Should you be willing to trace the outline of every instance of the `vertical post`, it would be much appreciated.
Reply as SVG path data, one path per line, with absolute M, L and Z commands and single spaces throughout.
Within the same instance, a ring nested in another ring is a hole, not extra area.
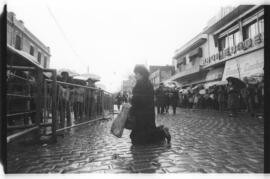
M 37 77 L 36 86 L 37 84 L 36 89 L 36 97 L 35 95 L 36 109 L 35 124 L 39 127 L 38 134 L 37 136 L 36 134 L 37 139 L 40 139 L 40 135 L 41 133 L 40 128 L 41 130 L 40 126 L 42 115 L 42 79 L 43 81 L 42 70 L 38 68 L 37 69 Z
M 57 119 L 57 115 L 56 111 L 58 107 L 57 104 L 56 95 L 57 97 L 57 93 L 56 76 L 56 70 L 53 70 L 52 73 L 52 101 L 51 99 L 52 103 L 52 138 L 55 142 L 56 140 L 56 129 Z
M 47 94 L 48 96 L 47 91 L 47 86 L 48 88 L 47 82 L 48 81 L 44 80 L 44 107 L 43 111 L 44 115 L 43 114 L 44 118 L 44 123 L 46 123 L 48 119 L 48 114 L 47 116 L 48 113 L 48 111 L 47 106 L 48 108 L 47 103 L 47 96 L 48 98 Z
M 101 104 L 102 116 L 104 119 L 105 115 L 105 107 L 104 109 L 105 105 L 104 107 L 105 101 L 103 100 L 105 100 L 104 96 L 106 95 L 103 93 L 106 93 L 102 90 L 100 91 L 101 95 Z
M 243 35 L 243 27 L 241 19 L 239 20 L 239 24 L 240 38 L 240 42 L 242 42 L 244 38 Z

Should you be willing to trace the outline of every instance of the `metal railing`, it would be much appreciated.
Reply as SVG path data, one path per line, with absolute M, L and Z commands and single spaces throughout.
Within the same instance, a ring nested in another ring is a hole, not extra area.
M 10 72 L 7 82 L 8 91 L 7 92 L 7 102 L 8 106 L 7 115 L 8 121 L 7 126 L 8 134 L 7 141 L 8 143 L 26 134 L 36 131 L 35 136 L 38 140 L 42 135 L 51 135 L 54 141 L 56 138 L 56 133 L 75 126 L 81 125 L 100 118 L 104 118 L 113 112 L 113 99 L 112 94 L 100 89 L 71 83 L 67 83 L 56 80 L 56 70 L 50 69 L 44 69 L 22 66 L 7 66 L 7 68 Z M 15 73 L 12 72 L 22 72 L 31 74 L 31 78 L 26 78 Z M 47 79 L 44 75 L 44 72 L 49 73 L 51 77 Z
M 8 134 L 7 141 L 8 143 L 17 138 L 30 132 L 38 130 L 42 125 L 40 120 L 42 116 L 40 112 L 42 107 L 38 101 L 36 96 L 42 96 L 42 91 L 38 86 L 42 85 L 42 80 L 43 76 L 42 73 L 42 69 L 33 67 L 23 66 L 12 66 L 8 65 L 7 68 L 8 72 L 7 85 L 7 116 L 6 114 L 7 120 L 7 136 Z M 35 137 L 39 138 L 39 133 L 35 134 Z
M 112 113 L 112 102 L 113 102 L 111 94 L 103 90 L 91 87 L 76 84 L 72 83 L 68 83 L 60 81 L 56 81 L 57 96 L 56 101 L 56 117 L 55 121 L 56 131 L 57 132 L 85 123 L 98 118 L 103 118 Z M 53 80 L 46 79 L 44 85 L 44 108 L 43 113 L 45 122 L 51 122 L 51 114 L 53 109 L 51 104 L 53 99 L 51 91 Z

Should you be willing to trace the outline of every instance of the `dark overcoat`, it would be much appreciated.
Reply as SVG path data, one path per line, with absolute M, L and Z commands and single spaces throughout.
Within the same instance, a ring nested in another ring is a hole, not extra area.
M 138 80 L 132 92 L 133 95 L 131 100 L 131 104 L 132 106 L 130 111 L 131 115 L 135 118 L 136 124 L 132 131 L 130 135 L 131 139 L 135 141 L 148 140 L 146 139 L 152 136 L 148 135 L 148 131 L 155 130 L 156 128 L 155 121 L 154 100 L 154 91 L 153 87 L 151 83 L 148 79 L 140 79 L 142 80 Z

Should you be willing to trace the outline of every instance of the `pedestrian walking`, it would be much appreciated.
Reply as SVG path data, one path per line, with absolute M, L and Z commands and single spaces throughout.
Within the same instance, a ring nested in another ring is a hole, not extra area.
M 71 117 L 70 100 L 70 89 L 69 85 L 65 85 L 63 84 L 59 86 L 59 101 L 60 119 L 60 126 L 61 128 L 65 127 L 65 122 L 67 122 L 67 126 L 70 126 L 71 124 Z M 71 79 L 69 76 L 68 72 L 62 72 L 61 75 L 60 81 L 67 83 L 71 83 Z
M 176 108 L 178 103 L 179 97 L 178 91 L 177 91 L 175 87 L 173 90 L 172 88 L 172 94 L 170 99 L 173 110 L 173 113 L 175 116 L 176 112 Z
M 158 88 L 155 92 L 156 99 L 157 111 L 158 114 L 163 114 L 165 109 L 166 96 L 165 95 L 164 84 L 162 83 L 161 82 Z
M 136 145 L 139 144 L 147 144 L 161 142 L 167 139 L 167 142 L 170 142 L 171 138 L 167 127 L 162 126 L 156 127 L 155 120 L 154 97 L 154 90 L 152 85 L 149 79 L 149 73 L 147 69 L 142 65 L 137 65 L 134 69 L 135 76 L 136 80 L 136 84 L 133 89 L 132 92 L 133 95 L 131 101 L 132 106 L 130 110 L 130 114 L 135 120 L 135 125 L 132 130 L 130 136 L 132 143 Z
M 190 90 L 188 93 L 188 108 L 192 108 L 193 104 L 193 95 Z
M 226 92 L 224 86 L 219 86 L 218 89 L 218 105 L 219 111 L 223 111 L 225 109 L 226 97 Z
M 171 94 L 169 89 L 165 91 L 165 112 L 168 113 L 169 111 L 170 102 L 170 98 Z
M 237 115 L 237 111 L 239 107 L 239 91 L 236 87 L 234 83 L 233 85 L 233 81 L 229 80 L 228 81 L 228 85 L 227 89 L 228 97 L 228 107 L 230 111 L 229 117 L 233 117 Z
M 199 96 L 199 95 L 197 92 L 194 96 L 194 100 L 193 107 L 194 109 L 198 108 Z
M 119 112 L 120 108 L 120 107 L 122 103 L 123 99 L 121 93 L 119 92 L 116 98 L 116 102 L 118 109 Z

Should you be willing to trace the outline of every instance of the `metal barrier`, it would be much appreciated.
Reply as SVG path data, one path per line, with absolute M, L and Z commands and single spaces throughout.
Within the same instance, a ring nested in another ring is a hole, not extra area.
M 38 87 L 42 85 L 43 78 L 42 69 L 33 67 L 23 66 L 9 66 L 8 64 L 7 69 L 7 102 L 7 136 L 8 134 L 7 141 L 8 143 L 17 138 L 30 132 L 35 131 L 47 124 L 41 123 L 42 114 L 41 113 L 42 107 L 37 97 L 42 95 L 41 88 Z M 36 138 L 40 138 L 39 131 L 35 135 Z
M 8 96 L 8 110 L 7 114 L 8 122 L 8 134 L 7 141 L 8 143 L 17 138 L 31 132 L 36 131 L 35 136 L 38 140 L 42 136 L 52 135 L 53 140 L 56 140 L 56 133 L 72 127 L 77 126 L 98 118 L 103 118 L 113 112 L 113 100 L 111 94 L 103 90 L 81 85 L 56 81 L 56 70 L 48 69 L 41 69 L 29 67 L 15 66 L 8 66 L 9 71 L 7 98 Z M 29 79 L 17 74 L 18 72 L 31 74 Z M 44 72 L 51 73 L 50 80 L 44 76 Z
M 56 107 L 56 118 L 55 120 L 56 132 L 59 132 L 69 128 L 77 126 L 98 118 L 104 118 L 112 112 L 112 95 L 109 93 L 103 90 L 77 84 L 58 81 L 56 81 L 57 90 Z M 51 94 L 52 80 L 45 80 L 44 91 L 45 96 L 44 99 L 44 109 L 43 113 L 45 122 L 51 121 L 50 115 L 52 110 L 52 102 L 53 98 Z

